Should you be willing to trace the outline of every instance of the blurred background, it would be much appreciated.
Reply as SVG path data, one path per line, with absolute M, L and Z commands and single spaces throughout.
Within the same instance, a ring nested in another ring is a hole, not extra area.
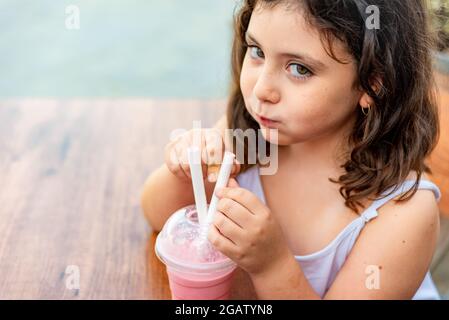
M 3 75 L 0 79 L 0 98 L 18 97 L 134 97 L 225 98 L 229 76 L 229 56 L 232 32 L 232 13 L 239 0 L 196 0 L 192 2 L 177 0 L 128 0 L 125 6 L 121 0 L 37 0 L 1 0 L 0 5 L 0 69 Z M 448 65 L 440 62 L 446 58 L 442 53 L 449 49 L 449 0 L 428 0 L 434 27 L 438 30 L 439 40 L 436 54 L 441 59 L 436 62 L 444 70 Z
M 183 97 L 208 98 L 225 97 L 229 70 L 232 14 L 236 1 L 232 0 L 211 1 L 207 0 L 184 1 L 180 0 L 130 0 L 125 2 L 118 0 L 1 0 L 0 5 L 0 69 L 3 75 L 0 79 L 0 97 L 162 97 Z M 80 24 L 76 27 L 76 15 Z

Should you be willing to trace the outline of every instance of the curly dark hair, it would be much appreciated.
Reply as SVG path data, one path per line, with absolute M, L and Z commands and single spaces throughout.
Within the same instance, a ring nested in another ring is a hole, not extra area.
M 228 129 L 250 129 L 259 130 L 259 126 L 246 109 L 240 86 L 240 75 L 246 51 L 245 36 L 253 10 L 258 5 L 272 7 L 281 4 L 299 5 L 308 24 L 320 31 L 322 43 L 329 55 L 334 59 L 342 63 L 333 53 L 332 46 L 335 39 L 343 42 L 356 61 L 358 69 L 357 85 L 371 97 L 375 104 L 366 117 L 359 107 L 355 125 L 349 137 L 350 153 L 346 155 L 341 166 L 346 172 L 337 179 L 329 178 L 330 182 L 340 184 L 340 194 L 344 197 L 346 206 L 359 213 L 358 206 L 363 208 L 360 199 L 377 199 L 388 189 L 392 187 L 394 192 L 413 169 L 417 174 L 416 181 L 412 188 L 400 197 L 398 201 L 409 200 L 416 192 L 423 172 L 432 173 L 425 161 L 436 145 L 439 135 L 439 119 L 436 101 L 436 88 L 433 76 L 431 52 L 435 39 L 431 31 L 425 2 L 420 0 L 319 0 L 243 0 L 236 9 L 234 16 L 234 34 L 231 59 L 231 86 L 227 109 Z M 381 27 L 377 29 L 365 28 L 366 10 L 368 5 L 374 5 L 379 8 L 381 15 Z M 247 142 L 233 138 L 234 151 L 242 143 L 247 157 L 248 147 Z M 242 171 L 247 170 L 252 164 L 242 163 Z M 270 149 L 267 141 L 268 154 Z

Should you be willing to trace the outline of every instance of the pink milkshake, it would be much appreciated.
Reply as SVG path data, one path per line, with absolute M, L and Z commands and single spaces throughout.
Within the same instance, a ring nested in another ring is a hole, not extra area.
M 230 291 L 231 283 L 233 274 L 236 268 L 236 264 L 230 259 L 215 249 L 205 237 L 200 235 L 205 233 L 204 227 L 199 222 L 195 205 L 191 205 L 176 211 L 167 221 L 156 240 L 155 251 L 157 256 L 166 266 L 173 300 L 209 300 L 228 299 Z

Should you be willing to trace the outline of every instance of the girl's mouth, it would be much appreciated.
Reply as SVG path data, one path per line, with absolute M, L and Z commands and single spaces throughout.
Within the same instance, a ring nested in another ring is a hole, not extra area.
M 263 117 L 256 114 L 257 121 L 260 123 L 264 126 L 270 128 L 276 128 L 279 124 L 280 122 L 278 121 Z

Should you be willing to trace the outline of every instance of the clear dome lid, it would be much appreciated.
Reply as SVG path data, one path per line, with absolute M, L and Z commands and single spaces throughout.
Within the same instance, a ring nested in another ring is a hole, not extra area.
M 207 231 L 204 226 L 200 225 L 195 205 L 190 205 L 177 211 L 168 219 L 156 240 L 155 250 L 156 254 L 161 261 L 169 267 L 177 269 L 180 271 L 199 273 L 221 271 L 235 268 L 236 264 L 230 259 L 217 250 L 207 239 Z

